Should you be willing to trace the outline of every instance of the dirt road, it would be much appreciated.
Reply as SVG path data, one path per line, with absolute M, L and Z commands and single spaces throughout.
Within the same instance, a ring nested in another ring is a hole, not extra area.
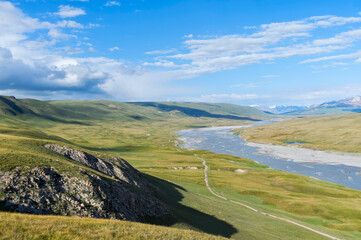
M 264 212 L 256 209 L 243 203 L 232 200 L 220 195 L 211 189 L 210 185 L 209 184 L 207 171 L 208 169 L 205 159 L 202 158 L 195 154 L 194 156 L 201 160 L 202 160 L 202 164 L 204 165 L 204 174 L 205 178 L 204 178 L 206 186 L 211 193 L 215 196 L 224 200 L 237 204 L 249 209 L 250 210 L 266 216 L 267 216 L 280 220 L 293 224 L 321 235 L 334 240 L 340 240 L 340 239 L 325 233 L 319 231 L 301 224 L 287 219 L 270 214 Z

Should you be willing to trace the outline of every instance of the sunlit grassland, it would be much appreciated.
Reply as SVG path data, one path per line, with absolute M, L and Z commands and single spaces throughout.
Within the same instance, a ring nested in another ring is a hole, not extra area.
M 303 222 L 322 231 L 327 231 L 325 228 L 339 229 L 349 233 L 342 237 L 359 239 L 361 231 L 361 192 L 338 185 L 318 180 L 305 176 L 293 174 L 266 168 L 261 165 L 250 167 L 248 162 L 242 159 L 227 155 L 214 154 L 213 156 L 208 153 L 206 155 L 198 154 L 204 158 L 208 158 L 207 162 L 211 169 L 209 173 L 210 181 L 211 186 L 219 193 L 229 198 L 243 202 L 269 213 L 273 213 L 276 215 Z M 236 169 L 241 169 L 247 171 L 242 173 L 235 172 Z M 334 236 L 339 233 L 333 232 Z
M 71 240 L 76 239 L 156 239 L 154 240 L 163 239 L 225 239 L 223 238 L 193 231 L 158 226 L 131 222 L 115 220 L 97 219 L 72 217 L 52 216 L 42 216 L 0 212 L 0 239 L 61 239 L 63 240 L 67 239 Z
M 361 114 L 356 113 L 354 114 L 349 114 L 326 116 L 322 116 L 302 118 L 293 119 L 267 125 L 254 127 L 241 131 L 242 136 L 249 141 L 261 142 L 279 144 L 283 144 L 286 142 L 297 141 L 307 143 L 300 146 L 324 150 L 330 150 L 348 152 L 361 152 Z
M 160 112 L 137 106 L 132 108 L 120 102 L 117 109 L 109 109 L 102 102 L 98 105 L 80 101 L 51 103 L 79 112 L 79 116 L 66 116 L 67 123 L 36 118 L 2 118 L 0 124 L 0 148 L 1 170 L 13 169 L 18 166 L 52 166 L 61 171 L 69 171 L 76 175 L 78 165 L 42 147 L 45 143 L 52 142 L 69 145 L 101 156 L 115 155 L 125 159 L 142 172 L 154 177 L 153 181 L 163 192 L 159 197 L 167 204 L 179 219 L 170 225 L 179 228 L 192 229 L 218 235 L 240 239 L 291 239 L 319 239 L 325 238 L 302 228 L 252 212 L 242 207 L 215 197 L 209 193 L 204 183 L 203 167 L 200 159 L 193 155 L 197 154 L 206 160 L 211 169 L 209 173 L 212 188 L 229 198 L 249 204 L 267 212 L 286 217 L 344 239 L 357 239 L 361 237 L 360 221 L 361 193 L 338 185 L 284 172 L 273 170 L 247 159 L 201 151 L 190 151 L 179 149 L 175 145 L 178 130 L 194 127 L 232 125 L 242 125 L 250 123 L 249 121 L 232 120 L 220 118 L 188 117 L 175 112 Z M 106 228 L 105 220 L 95 220 L 94 224 Z M 244 169 L 246 173 L 236 173 L 235 169 Z M 73 234 L 83 234 L 77 232 L 74 225 Z M 5 227 L 4 223 L 0 220 L 0 227 Z M 39 217 L 39 222 L 48 220 Z M 196 167 L 199 169 L 185 169 L 188 167 Z M 14 227 L 23 225 L 19 221 Z M 83 219 L 75 218 L 80 224 Z M 176 171 L 174 167 L 184 167 Z M 27 233 L 33 233 L 30 227 Z M 68 219 L 69 223 L 76 220 Z M 66 224 L 62 231 L 66 231 Z M 66 218 L 61 217 L 59 221 Z M 79 121 L 74 123 L 69 121 Z

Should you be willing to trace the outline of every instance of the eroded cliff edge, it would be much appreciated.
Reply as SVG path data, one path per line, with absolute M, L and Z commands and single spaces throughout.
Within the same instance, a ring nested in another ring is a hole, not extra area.
M 85 168 L 79 168 L 76 174 L 72 173 L 59 171 L 51 166 L 34 168 L 20 167 L 12 171 L 0 172 L 0 200 L 5 207 L 18 212 L 40 214 L 70 215 L 88 217 L 121 219 L 133 221 L 146 222 L 152 219 L 160 220 L 168 218 L 171 214 L 170 210 L 161 202 L 152 195 L 158 189 L 151 184 L 145 176 L 123 159 L 114 157 L 106 160 L 94 156 L 86 152 L 55 144 L 46 144 L 44 147 L 64 156 L 70 161 L 75 161 L 82 164 Z

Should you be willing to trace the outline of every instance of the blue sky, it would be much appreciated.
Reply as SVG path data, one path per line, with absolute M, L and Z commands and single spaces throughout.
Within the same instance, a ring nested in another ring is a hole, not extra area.
M 356 0 L 334 1 L 283 0 L 203 1 L 140 0 L 116 1 L 81 0 L 48 1 L 42 0 L 0 1 L 0 94 L 43 99 L 109 99 L 123 101 L 187 101 L 226 102 L 244 105 L 307 105 L 361 94 L 361 1 Z

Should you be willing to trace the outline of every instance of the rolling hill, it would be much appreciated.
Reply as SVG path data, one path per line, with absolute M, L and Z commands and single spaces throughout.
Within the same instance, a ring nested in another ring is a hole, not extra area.
M 226 104 L 152 102 L 144 103 L 126 103 L 102 100 L 86 101 L 43 101 L 2 97 L 0 120 L 0 173 L 1 177 L 0 198 L 2 202 L 0 228 L 3 239 L 12 236 L 57 237 L 63 233 L 70 238 L 76 236 L 80 239 L 89 238 L 92 229 L 101 229 L 94 238 L 115 238 L 127 234 L 136 239 L 150 237 L 183 239 L 212 239 L 218 236 L 237 239 L 291 239 L 326 239 L 321 236 L 296 226 L 258 213 L 213 196 L 205 186 L 202 162 L 195 155 L 207 160 L 210 187 L 222 195 L 269 213 L 295 221 L 343 239 L 358 239 L 361 235 L 359 221 L 360 192 L 345 187 L 299 175 L 277 171 L 247 159 L 203 151 L 190 151 L 178 148 L 176 131 L 183 129 L 208 126 L 243 125 L 259 119 L 270 118 L 267 114 L 252 108 Z M 174 227 L 161 230 L 158 226 L 123 221 L 120 219 Z M 38 213 L 46 216 L 18 214 L 11 211 Z M 193 232 L 185 232 L 184 229 L 201 232 L 190 237 Z M 245 173 L 240 174 L 235 171 L 240 168 L 245 169 Z M 29 222 L 34 223 L 34 227 L 29 227 Z M 112 218 L 115 220 L 105 220 L 101 218 Z M 120 234 L 117 229 L 125 229 Z M 160 207 L 153 209 L 154 204 Z

